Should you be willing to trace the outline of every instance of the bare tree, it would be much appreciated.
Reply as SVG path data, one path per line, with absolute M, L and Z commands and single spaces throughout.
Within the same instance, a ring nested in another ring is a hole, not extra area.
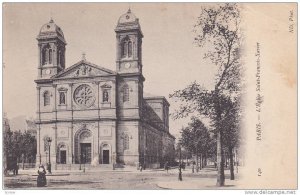
M 217 144 L 217 164 L 218 168 L 217 181 L 217 186 L 223 186 L 225 181 L 224 170 L 224 161 L 223 140 L 224 132 L 222 123 L 226 113 L 225 108 L 228 103 L 228 97 L 232 102 L 236 102 L 241 90 L 241 62 L 240 58 L 241 38 L 241 34 L 239 26 L 240 20 L 240 12 L 237 4 L 229 3 L 228 3 L 210 7 L 207 6 L 202 8 L 200 15 L 194 29 L 195 33 L 196 33 L 195 42 L 199 47 L 205 47 L 206 51 L 203 58 L 208 59 L 217 67 L 218 71 L 214 79 L 215 83 L 213 90 L 207 90 L 202 86 L 195 82 L 185 88 L 185 89 L 176 91 L 172 94 L 170 96 L 182 102 L 181 106 L 175 113 L 174 117 L 177 118 L 185 117 L 191 113 L 197 112 L 210 118 L 216 134 Z

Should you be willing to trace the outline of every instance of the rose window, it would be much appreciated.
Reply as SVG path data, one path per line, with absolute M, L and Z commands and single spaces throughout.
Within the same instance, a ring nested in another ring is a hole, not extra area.
M 93 92 L 90 86 L 85 84 L 81 85 L 74 91 L 74 101 L 75 101 L 77 105 L 84 107 L 88 107 L 92 106 L 95 100 L 95 97 Z

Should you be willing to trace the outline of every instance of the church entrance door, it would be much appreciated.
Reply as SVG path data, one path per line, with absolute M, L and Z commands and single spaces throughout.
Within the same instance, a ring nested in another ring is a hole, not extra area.
M 103 150 L 103 164 L 109 164 L 109 150 Z
M 90 164 L 91 162 L 91 143 L 80 143 L 81 153 L 80 152 L 81 159 L 81 163 L 86 164 Z
M 66 152 L 67 151 L 63 150 L 61 151 L 60 152 L 60 163 L 62 164 L 66 164 Z

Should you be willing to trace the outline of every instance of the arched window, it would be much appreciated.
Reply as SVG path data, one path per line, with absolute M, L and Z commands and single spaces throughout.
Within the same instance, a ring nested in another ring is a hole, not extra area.
M 49 64 L 52 64 L 52 49 L 49 49 Z
M 60 53 L 60 64 L 64 69 L 65 64 L 64 63 L 64 55 L 62 50 Z
M 43 45 L 42 52 L 42 57 L 41 55 L 42 61 L 42 65 L 49 64 L 53 63 L 52 62 L 52 58 L 53 60 L 52 56 L 53 54 L 51 53 L 53 53 L 52 49 L 51 49 L 49 44 L 48 44 L 44 46 Z
M 46 106 L 50 105 L 50 94 L 47 90 L 44 94 L 44 106 Z
M 124 86 L 123 91 L 123 102 L 129 101 L 129 88 L 126 84 L 126 86 Z
M 128 150 L 129 148 L 129 137 L 126 133 L 124 136 L 123 143 L 124 150 Z
M 109 97 L 108 90 L 104 90 L 103 93 L 103 102 L 109 102 Z
M 65 97 L 65 92 L 59 92 L 59 98 L 60 96 L 59 103 L 60 104 L 66 104 Z
M 122 45 L 122 57 L 126 57 L 127 55 L 127 49 L 128 45 L 127 47 L 127 41 L 124 41 Z
M 132 43 L 130 40 L 128 43 L 128 57 L 131 57 L 132 55 Z
M 130 39 L 128 38 L 130 37 L 126 37 L 123 41 L 121 45 L 121 53 L 122 57 L 131 57 L 132 55 L 132 43 Z
M 57 64 L 60 65 L 61 65 L 61 51 L 59 49 L 57 57 Z
M 47 53 L 47 48 L 43 48 L 45 49 L 42 49 L 42 63 L 43 65 L 46 64 L 46 63 L 47 59 L 46 61 L 47 57 L 46 59 Z

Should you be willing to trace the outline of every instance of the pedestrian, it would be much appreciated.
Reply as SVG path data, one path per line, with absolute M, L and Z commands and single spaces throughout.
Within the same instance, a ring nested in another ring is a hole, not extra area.
M 168 167 L 168 162 L 167 160 L 164 166 L 164 168 L 167 172 L 168 174 L 169 165 Z
M 194 173 L 195 165 L 195 163 L 193 161 L 192 168 L 192 173 Z
M 46 186 L 47 183 L 46 178 L 46 171 L 43 165 L 40 165 L 38 171 L 37 183 L 37 187 L 42 187 Z
M 17 162 L 15 165 L 15 174 L 18 175 L 18 172 L 19 166 Z
M 13 167 L 12 165 L 13 171 L 13 175 L 17 175 L 18 170 L 17 172 L 17 166 L 18 166 L 16 161 L 14 162 L 13 163 Z

